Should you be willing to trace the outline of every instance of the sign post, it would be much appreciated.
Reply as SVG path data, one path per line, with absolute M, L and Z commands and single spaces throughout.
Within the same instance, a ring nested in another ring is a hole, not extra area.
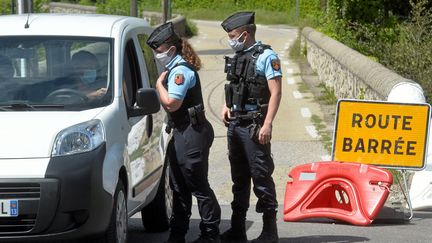
M 380 166 L 388 168 L 416 170 L 420 170 L 424 168 L 427 153 L 428 133 L 430 117 L 430 104 L 411 104 L 356 100 L 340 100 L 337 105 L 337 114 L 333 144 L 332 156 L 332 160 L 336 161 L 355 162 Z

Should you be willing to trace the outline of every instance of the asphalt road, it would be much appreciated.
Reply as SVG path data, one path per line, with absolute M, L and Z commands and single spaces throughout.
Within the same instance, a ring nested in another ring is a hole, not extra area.
M 432 242 L 432 211 L 420 212 L 415 212 L 414 217 L 410 222 L 403 222 L 381 218 L 375 221 L 372 225 L 364 227 L 352 225 L 325 219 L 310 220 L 306 222 L 283 222 L 283 202 L 285 186 L 288 179 L 287 175 L 294 166 L 306 163 L 330 159 L 310 119 L 313 114 L 323 118 L 325 113 L 315 101 L 313 94 L 302 88 L 303 83 L 298 65 L 289 59 L 287 50 L 297 36 L 297 29 L 287 26 L 257 26 L 257 39 L 271 45 L 278 54 L 282 62 L 283 78 L 283 96 L 277 117 L 274 122 L 272 145 L 272 151 L 275 164 L 274 180 L 276 184 L 279 204 L 278 223 L 280 242 L 381 242 L 385 243 L 420 242 Z M 203 61 L 203 68 L 200 73 L 206 108 L 206 113 L 215 130 L 215 140 L 211 149 L 209 175 L 210 183 L 217 196 L 222 208 L 222 220 L 220 228 L 222 232 L 229 227 L 229 222 L 231 211 L 229 204 L 232 199 L 226 141 L 226 129 L 221 122 L 219 116 L 224 97 L 223 86 L 226 82 L 223 70 L 224 61 L 222 57 L 233 53 L 227 43 L 227 36 L 218 22 L 204 21 L 196 21 L 199 31 L 199 35 L 189 40 Z M 130 231 L 129 242 L 163 242 L 168 237 L 168 233 L 147 233 L 143 228 L 138 214 L 129 221 Z M 248 239 L 252 239 L 259 235 L 262 225 L 261 215 L 255 213 L 254 206 L 256 199 L 252 194 L 251 201 L 251 207 L 248 213 L 247 230 Z M 195 205 L 187 238 L 192 241 L 199 235 L 199 215 Z

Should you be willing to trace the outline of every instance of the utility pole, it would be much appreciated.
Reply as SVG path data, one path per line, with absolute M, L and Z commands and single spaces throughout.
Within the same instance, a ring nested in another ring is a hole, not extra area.
M 170 19 L 171 19 L 171 1 L 169 0 L 162 0 L 162 11 L 163 15 L 162 18 L 162 22 L 165 23 Z
M 138 17 L 138 11 L 137 4 L 137 0 L 130 0 L 130 16 L 134 17 Z
M 17 12 L 18 14 L 31 13 L 33 12 L 33 1 L 31 0 L 17 0 Z
M 296 0 L 296 19 L 300 18 L 299 17 L 299 0 Z

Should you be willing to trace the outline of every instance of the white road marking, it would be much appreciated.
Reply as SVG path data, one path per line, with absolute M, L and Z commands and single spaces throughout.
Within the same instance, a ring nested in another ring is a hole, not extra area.
M 289 74 L 292 74 L 294 72 L 292 68 L 287 68 L 286 72 Z
M 312 116 L 311 112 L 309 108 L 301 108 L 301 113 L 304 118 L 310 118 Z
M 316 126 L 305 126 L 306 130 L 312 138 L 318 138 L 318 136 L 319 136 L 315 127 Z
M 283 61 L 284 66 L 285 65 L 289 65 L 291 63 L 288 61 Z
M 290 86 L 291 85 L 295 84 L 295 79 L 293 78 L 287 78 L 287 82 Z
M 303 98 L 302 94 L 298 91 L 293 91 L 293 94 L 294 98 L 298 99 L 302 99 Z

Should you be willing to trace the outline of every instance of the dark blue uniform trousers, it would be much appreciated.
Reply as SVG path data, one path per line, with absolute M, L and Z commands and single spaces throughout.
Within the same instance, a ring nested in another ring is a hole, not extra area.
M 208 162 L 209 150 L 212 144 L 214 137 L 214 132 L 210 123 L 206 122 L 205 124 L 196 126 L 188 125 L 186 128 L 173 130 L 173 136 L 174 142 L 173 151 L 170 151 L 170 185 L 173 191 L 173 212 L 170 224 L 171 228 L 171 235 L 179 237 L 184 237 L 188 229 L 189 221 L 191 215 L 192 195 L 196 197 L 201 220 L 200 225 L 201 235 L 215 236 L 219 234 L 219 227 L 221 214 L 221 210 L 214 193 L 209 184 L 208 179 Z
M 227 134 L 228 142 L 229 157 L 231 168 L 231 175 L 233 183 L 232 189 L 233 195 L 233 200 L 231 204 L 233 212 L 233 214 L 245 214 L 249 207 L 249 203 L 251 186 L 251 179 L 253 182 L 253 190 L 258 199 L 256 207 L 256 211 L 260 213 L 268 211 L 273 211 L 277 209 L 278 205 L 276 197 L 275 185 L 272 176 L 274 169 L 274 164 L 271 155 L 271 145 L 267 144 L 263 145 L 253 141 L 249 136 L 249 131 L 248 124 L 243 124 L 239 121 L 232 121 L 229 125 Z

